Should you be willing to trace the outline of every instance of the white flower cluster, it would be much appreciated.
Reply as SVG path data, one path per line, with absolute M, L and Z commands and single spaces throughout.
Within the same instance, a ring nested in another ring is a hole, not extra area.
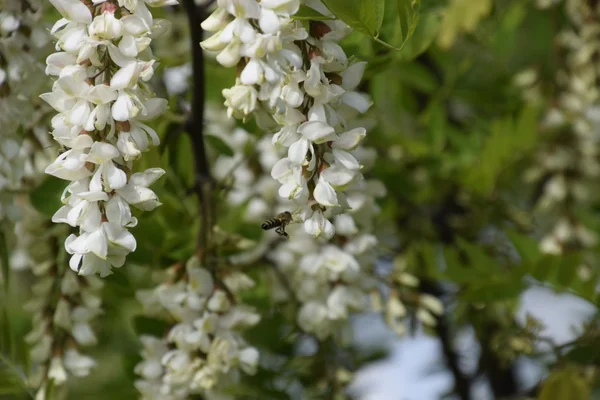
M 64 384 L 69 375 L 77 377 L 87 376 L 96 363 L 94 359 L 79 352 L 79 348 L 96 345 L 97 339 L 91 326 L 92 321 L 102 312 L 101 306 L 102 302 L 101 293 L 103 282 L 97 277 L 81 277 L 67 267 L 62 267 L 59 261 L 58 237 L 62 236 L 62 229 L 57 226 L 48 226 L 48 220 L 26 204 L 20 204 L 24 215 L 16 224 L 15 230 L 17 242 L 11 257 L 11 268 L 18 270 L 30 270 L 36 278 L 31 288 L 32 296 L 24 305 L 24 309 L 33 314 L 32 331 L 24 338 L 31 347 L 30 353 L 33 369 L 29 381 L 32 387 L 39 388 L 37 399 L 42 399 L 52 380 L 52 385 L 57 386 Z
M 348 58 L 337 42 L 350 33 L 350 28 L 339 20 L 311 21 L 309 32 L 300 23 L 292 18 L 299 8 L 301 0 L 219 0 L 217 9 L 202 24 L 203 29 L 216 33 L 200 44 L 206 50 L 218 52 L 216 59 L 222 65 L 228 67 L 238 66 L 240 73 L 235 86 L 223 91 L 229 115 L 243 119 L 254 113 L 260 126 L 277 126 L 272 143 L 287 147 L 287 156 L 279 160 L 271 169 L 271 176 L 280 182 L 279 194 L 282 198 L 295 201 L 296 207 L 293 211 L 295 221 L 304 222 L 305 231 L 315 237 L 322 236 L 329 239 L 335 234 L 335 227 L 324 214 L 326 210 L 331 216 L 344 213 L 350 209 L 346 191 L 349 185 L 362 178 L 360 163 L 352 153 L 367 133 L 361 126 L 350 130 L 346 120 L 357 112 L 366 112 L 372 103 L 365 94 L 355 91 L 363 75 L 366 63 L 358 62 L 350 65 Z M 321 2 L 317 0 L 306 4 L 325 15 L 332 16 Z
M 175 5 L 177 0 L 149 0 L 112 2 L 96 0 L 92 4 L 74 0 L 50 0 L 64 17 L 55 24 L 50 32 L 58 39 L 57 52 L 48 57 L 46 74 L 57 77 L 51 92 L 40 96 L 59 113 L 52 119 L 52 134 L 55 140 L 67 149 L 46 169 L 47 173 L 72 182 L 66 188 L 62 200 L 65 205 L 53 217 L 53 222 L 66 223 L 79 229 L 79 235 L 70 235 L 64 244 L 71 255 L 70 267 L 82 275 L 98 273 L 102 276 L 110 275 L 111 267 L 122 267 L 127 254 L 135 250 L 137 241 L 127 229 L 137 224 L 137 219 L 132 216 L 130 204 L 142 210 L 151 210 L 160 205 L 156 195 L 148 187 L 164 173 L 163 169 L 155 168 L 131 175 L 132 162 L 152 145 L 159 145 L 159 139 L 155 131 L 144 123 L 160 115 L 168 107 L 165 99 L 156 98 L 146 83 L 153 76 L 155 63 L 149 46 L 152 38 L 165 28 L 164 21 L 154 20 L 147 6 Z
M 405 255 L 400 255 L 396 257 L 390 276 L 392 289 L 383 306 L 382 301 L 379 295 L 373 296 L 375 309 L 383 308 L 383 313 L 387 324 L 396 334 L 401 335 L 405 333 L 407 329 L 406 325 L 408 313 L 407 306 L 414 310 L 414 315 L 424 326 L 433 327 L 437 324 L 437 318 L 443 314 L 444 309 L 443 305 L 439 299 L 432 295 L 418 292 L 419 279 L 405 270 L 408 266 L 408 261 Z
M 236 303 L 236 293 L 251 287 L 255 284 L 249 277 L 241 273 L 231 273 L 222 281 L 216 281 L 207 269 L 201 268 L 198 258 L 192 258 L 186 263 L 183 279 L 179 279 L 174 283 L 165 283 L 153 289 L 138 291 L 137 296 L 148 315 L 163 317 L 177 321 L 164 338 L 142 336 L 143 349 L 143 361 L 136 366 L 135 372 L 142 377 L 135 384 L 145 400 L 186 399 L 193 394 L 202 394 L 208 399 L 217 398 L 224 389 L 239 382 L 242 373 L 254 374 L 258 364 L 259 352 L 245 342 L 241 335 L 242 331 L 258 323 L 260 316 L 250 308 Z
M 275 300 L 287 302 L 297 300 L 300 304 L 297 317 L 298 325 L 305 331 L 323 339 L 337 333 L 346 326 L 350 312 L 364 310 L 368 304 L 369 293 L 377 289 L 378 282 L 373 278 L 373 267 L 376 261 L 376 254 L 373 249 L 378 240 L 371 233 L 374 217 L 379 211 L 375 199 L 385 194 L 385 189 L 380 182 L 372 180 L 358 180 L 347 189 L 347 200 L 353 207 L 349 213 L 336 216 L 334 220 L 337 236 L 331 243 L 321 243 L 301 234 L 295 226 L 289 228 L 290 239 L 276 244 L 277 236 L 265 235 L 261 243 L 245 255 L 234 255 L 231 260 L 241 264 L 253 262 L 264 255 L 278 268 L 286 281 L 282 283 L 277 275 L 271 275 Z M 277 184 L 267 175 L 280 158 L 280 151 L 272 145 L 272 138 L 268 135 L 254 143 L 255 138 L 239 127 L 230 132 L 224 115 L 220 117 L 215 113 L 209 112 L 207 131 L 222 138 L 234 151 L 234 156 L 219 155 L 213 169 L 216 178 L 228 185 L 227 200 L 230 205 L 245 208 L 243 219 L 258 226 L 264 220 L 272 217 L 273 213 L 287 210 L 294 202 L 277 197 Z M 367 170 L 374 162 L 375 154 L 372 150 L 359 147 L 355 152 Z M 259 159 L 252 161 L 246 159 L 243 151 L 249 147 L 259 149 Z M 233 182 L 227 182 L 229 175 Z
M 378 242 L 376 237 L 371 233 L 374 217 L 379 211 L 375 198 L 385 195 L 385 189 L 379 180 L 361 180 L 353 183 L 346 192 L 348 201 L 352 206 L 352 210 L 347 214 L 337 215 L 334 220 L 337 235 L 332 243 L 316 243 L 306 236 L 290 233 L 291 238 L 271 252 L 267 256 L 286 277 L 288 289 L 293 292 L 286 294 L 277 278 L 273 276 L 273 281 L 278 283 L 281 300 L 289 302 L 290 295 L 301 303 L 297 318 L 298 325 L 306 332 L 314 333 L 320 340 L 342 332 L 347 325 L 350 313 L 367 310 L 370 294 L 378 291 L 378 283 L 374 269 L 377 259 L 375 248 Z M 368 165 L 374 154 L 366 149 L 359 148 L 360 160 Z
M 13 202 L 15 193 L 26 189 L 36 184 L 40 175 L 39 163 L 47 164 L 50 145 L 46 129 L 42 121 L 48 110 L 44 107 L 37 97 L 47 81 L 43 75 L 43 63 L 41 59 L 50 38 L 45 27 L 40 21 L 43 11 L 41 1 L 33 0 L 27 2 L 0 0 L 0 124 L 1 128 L 0 133 L 0 220 L 6 218 L 15 222 L 19 217 L 19 211 Z M 48 147 L 47 152 L 41 149 Z
M 598 139 L 600 132 L 600 92 L 598 88 L 600 77 L 595 61 L 600 52 L 599 40 L 600 34 L 599 11 L 593 8 L 585 2 L 568 0 L 565 4 L 571 26 L 559 33 L 558 42 L 566 53 L 564 69 L 559 71 L 556 79 L 561 91 L 556 105 L 551 107 L 542 121 L 542 129 L 549 134 L 553 134 L 554 138 L 545 141 L 542 148 L 536 155 L 536 164 L 526 172 L 526 179 L 531 182 L 547 179 L 537 207 L 545 212 L 552 211 L 553 226 L 541 241 L 540 246 L 545 253 L 559 254 L 569 247 L 592 247 L 597 241 L 596 235 L 583 224 L 573 213 L 575 204 L 588 204 L 597 198 L 595 184 L 600 176 L 600 167 Z M 535 79 L 528 78 L 529 83 Z

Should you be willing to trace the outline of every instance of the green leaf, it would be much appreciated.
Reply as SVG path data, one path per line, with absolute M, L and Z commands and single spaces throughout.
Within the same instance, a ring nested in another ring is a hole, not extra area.
M 330 20 L 333 18 L 323 15 L 317 11 L 305 5 L 300 5 L 298 12 L 291 18 L 301 20 L 310 20 L 314 21 L 323 20 Z
M 438 36 L 438 45 L 443 49 L 448 49 L 453 45 L 457 35 L 461 32 L 473 32 L 481 19 L 490 13 L 493 5 L 492 0 L 452 0 L 444 13 L 444 18 Z
M 600 344 L 596 342 L 591 341 L 591 342 L 580 344 L 578 344 L 567 352 L 565 355 L 566 358 L 570 360 L 581 364 L 596 365 L 600 365 Z
M 526 284 L 521 280 L 502 280 L 504 281 L 486 282 L 480 285 L 466 288 L 461 297 L 463 301 L 480 302 L 489 303 L 513 299 L 517 298 L 522 291 L 526 288 Z
M 556 275 L 556 271 L 560 263 L 560 257 L 553 255 L 548 254 L 544 254 L 533 267 L 531 271 L 531 275 L 536 279 L 540 281 L 546 281 L 552 279 Z
M 233 150 L 220 138 L 216 136 L 210 135 L 205 135 L 204 137 L 206 142 L 211 146 L 217 151 L 219 155 L 225 155 L 231 157 L 235 154 Z
M 46 216 L 51 217 L 62 205 L 60 199 L 62 193 L 67 185 L 66 181 L 57 178 L 53 176 L 47 176 L 42 183 L 33 190 L 30 194 L 30 200 L 35 209 Z
M 338 18 L 343 21 L 354 29 L 373 38 L 377 38 L 383 21 L 385 0 L 323 0 L 323 2 L 330 11 Z
M 584 377 L 583 372 L 574 367 L 566 367 L 566 368 L 554 370 L 542 386 L 539 396 L 539 400 L 562 400 L 566 399 L 573 400 L 590 400 L 590 389 Z
M 567 254 L 562 255 L 561 259 L 556 276 L 557 282 L 557 286 L 566 288 L 570 288 L 573 281 L 576 278 L 577 272 L 582 260 L 582 255 L 578 252 L 565 253 Z
M 435 39 L 439 30 L 441 23 L 441 17 L 436 13 L 428 13 L 419 18 L 418 19 L 418 23 L 409 37 L 405 39 L 401 46 L 402 51 L 398 53 L 398 59 L 402 61 L 411 61 L 426 51 L 431 45 Z M 398 0 L 402 2 L 407 0 Z
M 9 368 L 5 366 L 0 362 L 0 396 L 11 396 L 10 399 L 16 399 L 21 398 L 26 393 L 23 389 L 21 381 L 17 375 Z
M 400 38 L 402 44 L 400 48 L 403 48 L 415 31 L 419 20 L 419 9 L 421 0 L 397 0 L 398 14 L 399 18 Z
M 465 251 L 468 256 L 470 262 L 469 264 L 473 269 L 478 270 L 492 274 L 498 270 L 498 262 L 488 254 L 485 251 L 481 246 L 477 246 L 473 244 L 462 238 L 458 237 L 457 239 L 457 243 L 460 248 Z
M 464 179 L 464 183 L 477 193 L 488 196 L 492 194 L 501 173 L 534 147 L 537 141 L 537 110 L 529 107 L 523 109 L 516 122 L 510 117 L 492 121 L 490 132 L 481 150 L 478 161 L 475 168 L 470 167 Z
M 542 254 L 539 248 L 539 242 L 535 239 L 529 236 L 521 234 L 515 231 L 510 230 L 506 230 L 506 233 L 519 253 L 524 262 L 529 265 L 533 265 L 539 261 L 542 256 Z

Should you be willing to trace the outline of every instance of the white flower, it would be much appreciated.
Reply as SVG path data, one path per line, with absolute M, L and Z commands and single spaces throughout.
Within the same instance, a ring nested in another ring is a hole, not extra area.
M 153 76 L 155 61 L 149 53 L 138 59 L 162 25 L 155 22 L 146 6 L 174 5 L 178 2 L 171 0 L 121 0 L 116 4 L 98 1 L 86 6 L 78 0 L 53 0 L 52 2 L 64 17 L 53 26 L 51 33 L 58 38 L 57 53 L 47 58 L 46 74 L 58 76 L 51 92 L 40 96 L 59 113 L 52 119 L 52 135 L 59 143 L 70 148 L 46 168 L 47 173 L 72 182 L 63 196 L 64 205 L 53 217 L 53 221 L 69 224 L 79 228 L 79 233 L 68 237 L 64 245 L 71 257 L 70 268 L 82 275 L 98 273 L 103 276 L 110 274 L 111 267 L 119 267 L 124 264 L 126 255 L 136 249 L 136 240 L 126 229 L 137 225 L 137 219 L 132 216 L 130 204 L 147 211 L 161 205 L 155 193 L 147 187 L 165 172 L 155 168 L 131 175 L 131 161 L 139 158 L 151 146 L 160 144 L 157 133 L 142 122 L 158 117 L 167 107 L 167 100 L 154 98 L 152 93 L 139 81 L 148 81 Z M 88 326 L 82 323 L 75 327 L 76 339 L 83 343 L 93 341 Z M 117 13 L 119 7 L 125 7 L 129 12 Z
M 258 95 L 255 89 L 251 86 L 243 85 L 238 82 L 237 85 L 229 89 L 223 89 L 223 94 L 226 99 L 225 104 L 228 108 L 228 116 L 234 116 L 242 118 L 251 114 L 257 108 L 257 97 Z
M 90 11 L 83 3 L 78 0 L 49 0 L 63 16 L 68 20 L 84 24 L 88 24 L 92 22 L 92 15 Z
M 99 39 L 105 39 L 112 40 L 120 38 L 123 33 L 123 24 L 120 19 L 116 18 L 113 12 L 104 11 L 101 15 L 95 17 L 91 24 L 89 25 L 88 32 L 91 37 L 95 37 Z
M 68 371 L 75 376 L 87 376 L 92 368 L 96 366 L 96 362 L 92 358 L 82 355 L 73 349 L 68 349 L 65 353 L 64 360 L 64 364 Z
M 326 306 L 317 302 L 310 302 L 304 304 L 298 314 L 298 323 L 301 328 L 307 332 L 314 333 L 318 338 L 323 339 L 329 334 L 332 327 L 328 321 L 328 311 Z
M 310 218 L 305 219 L 304 224 L 304 228 L 307 233 L 312 236 L 316 238 L 317 237 L 322 236 L 326 239 L 331 239 L 335 233 L 335 229 L 333 225 L 329 220 L 325 218 L 321 210 L 315 210 Z

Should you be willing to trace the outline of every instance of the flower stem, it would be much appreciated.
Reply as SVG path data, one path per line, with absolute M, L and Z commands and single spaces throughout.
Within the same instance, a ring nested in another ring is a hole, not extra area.
M 203 38 L 203 30 L 199 23 L 205 19 L 205 7 L 197 6 L 193 0 L 183 0 L 182 4 L 186 11 L 190 27 L 193 76 L 193 94 L 191 115 L 186 123 L 186 127 L 191 139 L 195 163 L 195 188 L 199 201 L 199 210 L 201 218 L 196 248 L 201 263 L 205 265 L 210 234 L 213 224 L 212 189 L 213 183 L 207 157 L 203 130 L 205 98 L 205 71 L 203 50 L 199 45 Z

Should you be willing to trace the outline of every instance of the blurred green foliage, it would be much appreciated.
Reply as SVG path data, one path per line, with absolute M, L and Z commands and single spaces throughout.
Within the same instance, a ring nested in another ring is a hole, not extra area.
M 600 305 L 598 257 L 593 257 L 589 275 L 578 274 L 578 266 L 597 248 L 546 256 L 539 251 L 539 223 L 534 216 L 534 189 L 522 181 L 523 170 L 544 140 L 537 124 L 550 98 L 536 108 L 523 102 L 520 90 L 511 85 L 515 74 L 528 67 L 535 67 L 545 81 L 552 81 L 560 64 L 553 43 L 565 20 L 561 6 L 539 11 L 531 0 L 323 0 L 329 9 L 357 31 L 342 43 L 348 54 L 369 62 L 362 89 L 369 92 L 375 104 L 365 119 L 372 124 L 366 143 L 377 150 L 378 160 L 370 174 L 384 182 L 388 190 L 379 219 L 380 236 L 392 232 L 397 240 L 383 239 L 392 256 L 405 258 L 410 271 L 423 280 L 450 283 L 456 288 L 452 321 L 459 325 L 472 325 L 479 336 L 492 324 L 495 333 L 525 340 L 531 332 L 514 326 L 514 314 L 520 296 L 526 288 L 538 285 L 573 294 L 596 306 Z M 191 190 L 194 181 L 190 140 L 181 129 L 183 111 L 179 100 L 189 100 L 189 92 L 170 98 L 171 113 L 153 123 L 164 145 L 150 151 L 136 168 L 140 170 L 159 165 L 168 172 L 153 187 L 164 205 L 151 213 L 138 213 L 139 224 L 133 230 L 139 249 L 128 257 L 128 265 L 106 280 L 104 310 L 96 356 L 100 365 L 113 365 L 71 385 L 69 399 L 135 399 L 133 366 L 139 360 L 137 334 L 164 331 L 164 322 L 140 316 L 132 288 L 151 287 L 154 273 L 189 257 L 194 253 L 198 216 L 197 201 Z M 302 381 L 313 382 L 321 371 L 314 369 L 314 357 L 276 358 L 294 353 L 293 321 L 288 317 L 294 305 L 274 305 L 267 282 L 261 278 L 245 300 L 265 311 L 260 324 L 249 332 L 247 339 L 274 360 L 239 387 L 238 398 L 286 399 L 281 383 L 300 375 Z M 582 341 L 574 344 L 541 386 L 539 400 L 589 399 L 591 390 L 598 390 L 598 371 L 592 379 L 584 374 L 586 366 L 597 366 L 600 349 L 597 326 L 582 332 Z M 0 327 L 0 399 L 17 399 L 23 391 L 23 375 L 29 365 L 23 333 L 27 331 L 26 315 L 3 294 Z M 162 70 L 189 62 L 189 41 L 185 15 L 179 8 L 156 11 L 173 23 L 171 35 L 152 42 Z M 223 68 L 210 59 L 206 64 L 207 103 L 222 104 L 221 90 L 234 82 L 235 71 Z M 64 185 L 49 177 L 29 195 L 31 203 L 42 215 L 52 216 Z M 255 241 L 262 232 L 240 221 L 241 209 L 221 209 L 219 227 L 244 239 Z M 596 208 L 575 210 L 595 233 L 600 233 Z M 217 136 L 207 136 L 207 143 L 216 154 L 232 154 L 232 150 Z M 357 367 L 383 356 L 379 351 L 359 356 L 348 347 Z M 324 18 L 303 7 L 298 19 L 320 19 Z M 481 232 L 489 229 L 497 233 L 493 240 L 481 241 Z M 8 251 L 1 251 L 3 274 L 7 278 Z M 0 249 L 10 248 L 10 238 L 0 233 Z M 243 126 L 259 137 L 262 133 L 251 122 Z M 55 20 L 57 14 L 49 11 L 47 21 Z M 223 245 L 221 256 L 231 250 Z M 159 84 L 157 92 L 166 92 Z

